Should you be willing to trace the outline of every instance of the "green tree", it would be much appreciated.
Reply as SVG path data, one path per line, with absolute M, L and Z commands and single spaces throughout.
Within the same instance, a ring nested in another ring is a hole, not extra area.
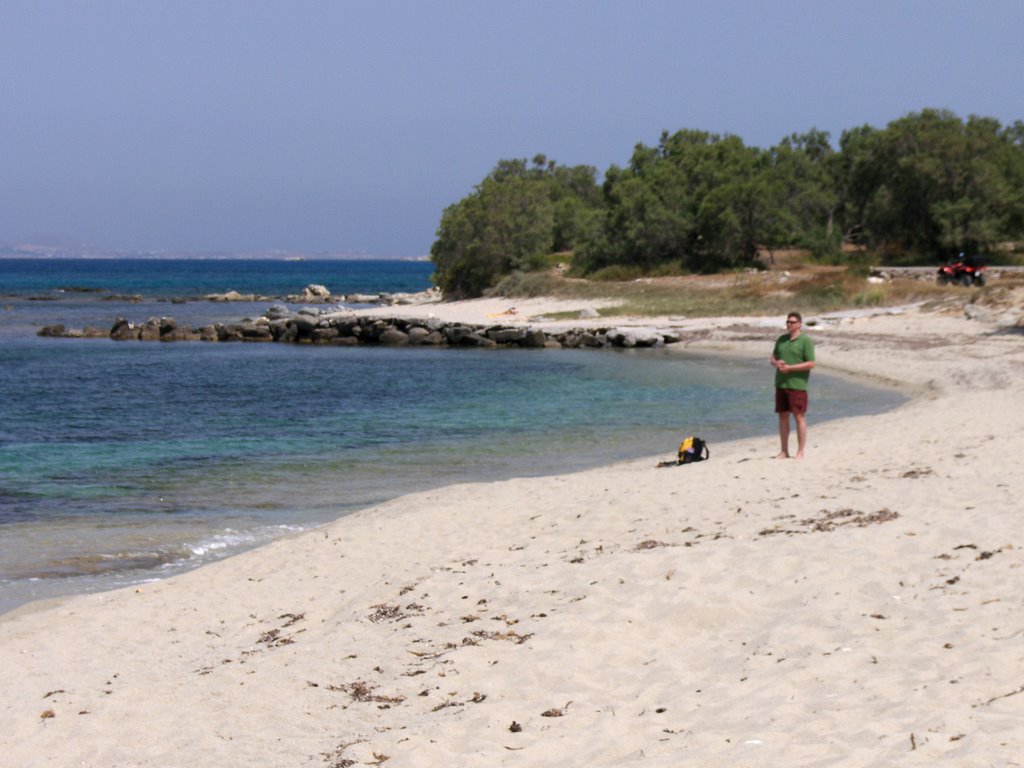
M 774 227 L 767 245 L 795 245 L 809 249 L 813 253 L 820 256 L 837 254 L 844 239 L 836 224 L 841 199 L 835 182 L 840 169 L 837 154 L 831 146 L 828 133 L 813 129 L 803 134 L 792 134 L 770 150 L 771 173 L 777 197 L 774 201 Z
M 893 121 L 882 131 L 865 128 L 844 134 L 841 146 L 847 221 L 866 245 L 884 253 L 904 253 L 920 259 L 942 258 L 958 251 L 988 250 L 1001 241 L 1019 235 L 1022 218 L 1020 152 L 1013 139 L 1013 131 L 1003 130 L 995 119 L 971 116 L 966 122 L 947 110 L 926 110 Z
M 1024 238 L 1024 121 L 1018 120 L 1004 130 L 1002 135 L 1007 145 L 1007 163 L 1006 174 L 1010 187 L 1011 200 L 1009 206 L 1010 210 L 1007 217 L 1007 227 L 1012 239 Z
M 751 264 L 756 260 L 758 244 L 774 225 L 770 209 L 773 187 L 762 150 L 745 146 L 739 138 L 689 130 L 662 134 L 658 147 L 636 146 L 628 169 L 612 167 L 606 175 L 604 186 L 604 216 L 600 232 L 583 242 L 578 255 L 585 270 L 592 271 L 615 263 L 647 269 L 660 264 L 675 263 L 691 271 L 708 272 L 727 267 Z
M 573 247 L 578 236 L 587 229 L 590 215 L 589 207 L 598 195 L 594 169 L 586 167 L 563 168 L 539 154 L 529 163 L 524 159 L 502 160 L 470 195 L 445 209 L 430 253 L 435 264 L 435 282 L 451 298 L 479 296 L 505 275 L 517 270 L 538 269 L 547 254 Z
M 835 188 L 838 205 L 838 218 L 841 224 L 843 241 L 865 246 L 875 230 L 870 224 L 876 214 L 873 205 L 873 199 L 882 182 L 884 169 L 879 157 L 881 150 L 881 133 L 867 124 L 843 132 L 840 139 L 840 150 L 837 157 Z
M 636 145 L 627 167 L 610 166 L 599 188 L 593 167 L 564 167 L 540 154 L 530 159 L 502 160 L 468 197 L 445 209 L 431 253 L 437 267 L 435 281 L 451 296 L 477 296 L 511 271 L 536 268 L 548 253 L 574 250 L 574 269 L 585 274 L 616 264 L 647 272 L 667 263 L 698 273 L 755 265 L 762 249 L 797 245 L 820 255 L 836 255 L 844 242 L 863 245 L 883 255 L 933 260 L 960 251 L 984 251 L 1003 241 L 1024 239 L 1024 121 L 1002 128 L 995 119 L 972 116 L 965 121 L 945 110 L 925 110 L 891 121 L 883 130 L 866 125 L 843 131 L 836 151 L 827 133 L 815 129 L 791 135 L 769 150 L 747 147 L 738 137 L 691 130 L 662 134 L 657 146 Z

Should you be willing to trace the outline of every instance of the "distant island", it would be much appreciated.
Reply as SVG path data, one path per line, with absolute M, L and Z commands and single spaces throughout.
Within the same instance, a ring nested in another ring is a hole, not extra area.
M 30 242 L 8 243 L 0 242 L 0 258 L 69 259 L 139 259 L 246 260 L 301 261 L 330 260 L 380 260 L 403 261 L 427 261 L 431 258 L 426 254 L 413 257 L 370 253 L 364 251 L 345 251 L 305 252 L 286 250 L 266 250 L 231 252 L 225 251 L 145 251 L 108 249 L 81 244 L 54 244 Z

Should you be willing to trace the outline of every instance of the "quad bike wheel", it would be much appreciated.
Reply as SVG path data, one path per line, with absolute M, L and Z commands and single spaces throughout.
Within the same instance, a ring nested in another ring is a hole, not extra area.
M 983 287 L 987 281 L 986 277 L 984 273 L 979 273 L 974 276 L 974 284 L 979 287 Z
M 972 277 L 968 274 L 961 274 L 958 279 L 958 283 L 963 286 L 972 286 Z
M 937 277 L 937 281 L 938 285 L 942 286 L 947 285 L 950 281 L 949 275 L 945 272 L 939 272 Z

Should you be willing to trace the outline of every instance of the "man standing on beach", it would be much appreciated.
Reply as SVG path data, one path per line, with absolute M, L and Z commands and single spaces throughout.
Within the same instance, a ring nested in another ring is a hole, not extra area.
M 778 415 L 781 451 L 775 458 L 789 458 L 790 413 L 792 413 L 797 428 L 798 450 L 795 458 L 803 459 L 807 435 L 806 415 L 808 404 L 808 383 L 810 371 L 815 367 L 814 341 L 802 333 L 802 318 L 799 312 L 791 312 L 787 317 L 786 324 L 787 332 L 776 339 L 770 362 L 775 369 L 776 404 L 774 409 Z

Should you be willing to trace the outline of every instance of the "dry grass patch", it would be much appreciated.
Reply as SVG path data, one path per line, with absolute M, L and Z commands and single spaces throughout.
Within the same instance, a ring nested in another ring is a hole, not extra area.
M 596 281 L 568 278 L 551 272 L 526 275 L 503 282 L 497 295 L 512 297 L 548 296 L 565 299 L 612 299 L 616 304 L 599 311 L 604 316 L 680 316 L 697 317 L 782 314 L 797 306 L 805 313 L 833 311 L 850 308 L 890 306 L 947 297 L 949 292 L 929 281 L 898 279 L 882 284 L 869 283 L 866 277 L 842 266 L 806 266 L 790 271 L 758 271 L 686 276 L 644 277 L 628 281 Z

